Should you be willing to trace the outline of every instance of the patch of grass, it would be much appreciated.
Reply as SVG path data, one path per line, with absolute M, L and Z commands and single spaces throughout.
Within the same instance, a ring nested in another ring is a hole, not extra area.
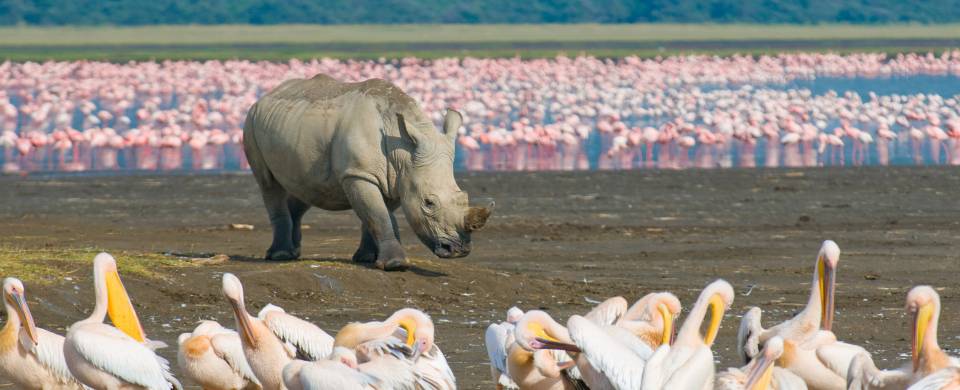
M 282 25 L 260 26 L 238 25 L 189 26 L 93 27 L 0 27 L 0 59 L 19 61 L 68 60 L 136 61 L 153 60 L 217 60 L 240 59 L 279 61 L 316 58 L 363 59 L 414 57 L 428 58 L 457 57 L 509 57 L 538 58 L 582 54 L 611 58 L 629 56 L 652 57 L 660 55 L 693 54 L 727 55 L 736 53 L 757 55 L 787 51 L 844 52 L 880 51 L 885 52 L 929 52 L 957 46 L 960 41 L 960 24 L 938 25 L 760 25 L 738 24 L 634 24 L 608 25 L 586 24 L 551 24 L 547 25 Z
M 29 249 L 6 246 L 0 246 L 0 274 L 4 277 L 16 277 L 28 283 L 34 284 L 38 283 L 43 284 L 50 283 L 61 280 L 65 277 L 81 274 L 85 277 L 92 275 L 92 268 L 93 258 L 101 251 L 93 248 L 71 249 Z M 160 254 L 131 252 L 110 252 L 116 258 L 121 276 L 128 275 L 134 275 L 140 277 L 160 279 L 164 278 L 164 269 L 194 266 L 191 262 Z

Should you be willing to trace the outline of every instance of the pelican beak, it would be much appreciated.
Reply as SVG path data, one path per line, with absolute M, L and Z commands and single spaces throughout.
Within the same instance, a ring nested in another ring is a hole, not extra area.
M 671 345 L 674 339 L 675 333 L 675 323 L 673 317 L 673 315 L 665 305 L 661 303 L 656 307 L 662 317 L 663 323 L 663 328 L 661 338 L 661 345 Z
M 141 343 L 145 341 L 145 333 L 136 314 L 133 306 L 116 269 L 105 271 L 105 277 L 107 292 L 108 314 L 114 326 L 129 336 Z
M 771 359 L 766 356 L 761 355 L 757 363 L 750 372 L 744 389 L 749 390 L 767 390 L 772 380 L 773 367 L 774 359 Z
M 835 308 L 834 298 L 835 294 L 835 289 L 836 269 L 821 256 L 818 262 L 818 279 L 821 296 L 821 330 L 831 331 Z
M 581 352 L 580 348 L 573 344 L 562 342 L 556 338 L 547 334 L 542 325 L 534 322 L 533 322 L 528 325 L 528 330 L 533 334 L 534 339 L 530 346 L 536 349 L 547 349 L 562 350 L 570 352 Z
M 711 316 L 710 321 L 704 341 L 706 345 L 711 347 L 717 336 L 722 318 L 725 310 L 724 306 L 725 306 L 723 299 L 719 294 L 714 294 L 710 299 L 708 304 L 710 309 Z
M 38 345 L 38 332 L 33 318 L 22 292 L 18 291 L 10 295 L 14 302 L 14 306 L 22 325 L 21 325 L 27 336 L 32 344 L 32 346 L 26 346 L 30 347 Z
M 235 313 L 242 337 L 243 337 L 248 345 L 255 347 L 257 344 L 253 333 L 253 329 L 250 317 L 242 303 L 228 297 L 228 299 Z
M 533 346 L 536 349 L 564 350 L 564 351 L 578 353 L 583 351 L 577 346 L 572 344 L 557 341 L 559 340 L 537 337 Z
M 404 341 L 406 345 L 412 348 L 413 356 L 413 360 L 417 360 L 422 352 L 420 344 L 416 339 L 415 334 L 417 327 L 416 322 L 411 318 L 404 317 L 398 321 L 398 326 L 406 331 L 406 338 Z
M 920 353 L 924 343 L 927 331 L 928 325 L 932 317 L 934 308 L 932 304 L 928 303 L 920 307 L 916 312 L 913 325 L 912 359 L 913 369 L 915 372 L 919 368 L 920 360 Z

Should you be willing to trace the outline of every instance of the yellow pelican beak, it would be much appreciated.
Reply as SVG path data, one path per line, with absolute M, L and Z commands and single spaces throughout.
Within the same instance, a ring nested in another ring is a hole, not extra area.
M 116 269 L 112 269 L 105 272 L 104 278 L 106 283 L 107 292 L 108 314 L 114 326 L 126 334 L 139 342 L 144 342 L 146 338 L 145 333 L 136 314 L 133 306 Z
M 767 390 L 772 380 L 773 366 L 774 360 L 761 355 L 758 362 L 750 372 L 744 389 L 749 390 Z
M 666 305 L 661 303 L 656 307 L 663 320 L 663 328 L 661 338 L 661 345 L 671 345 L 675 335 L 675 324 L 673 315 L 667 307 Z
M 834 302 L 836 270 L 821 256 L 818 260 L 818 280 L 821 297 L 821 330 L 831 331 L 834 314 L 835 304 Z
M 912 360 L 913 366 L 913 370 L 916 371 L 919 367 L 919 363 L 920 353 L 923 347 L 927 331 L 928 325 L 933 315 L 934 308 L 932 303 L 927 303 L 919 308 L 915 314 L 915 320 L 913 326 Z
M 13 305 L 21 322 L 23 329 L 35 347 L 38 343 L 37 329 L 33 318 L 22 292 L 18 291 L 10 295 L 13 301 Z
M 711 346 L 715 340 L 719 330 L 721 321 L 725 310 L 724 306 L 725 306 L 723 299 L 719 294 L 714 294 L 710 299 L 708 304 L 710 309 L 711 316 L 710 321 L 704 341 L 707 346 Z

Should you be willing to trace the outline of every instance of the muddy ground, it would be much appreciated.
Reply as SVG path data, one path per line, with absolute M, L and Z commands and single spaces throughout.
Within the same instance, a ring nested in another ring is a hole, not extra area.
M 474 253 L 462 260 L 439 260 L 419 244 L 404 221 L 400 222 L 408 254 L 415 259 L 416 268 L 405 273 L 385 273 L 352 264 L 349 259 L 359 239 L 358 223 L 351 212 L 310 211 L 305 218 L 304 261 L 271 264 L 257 260 L 268 246 L 270 231 L 253 178 L 247 175 L 0 178 L 0 248 L 106 249 L 131 257 L 140 252 L 185 254 L 196 257 L 225 254 L 232 260 L 218 264 L 197 265 L 185 260 L 183 267 L 161 268 L 161 277 L 125 277 L 125 281 L 149 336 L 174 344 L 177 334 L 189 330 L 198 319 L 212 318 L 234 326 L 219 289 L 222 272 L 235 272 L 244 282 L 251 311 L 271 301 L 334 332 L 347 321 L 381 319 L 404 305 L 425 309 L 437 324 L 437 342 L 447 355 L 462 389 L 491 387 L 481 335 L 489 321 L 501 319 L 507 307 L 543 308 L 561 320 L 591 308 L 589 301 L 620 294 L 632 301 L 653 290 L 672 290 L 689 306 L 702 286 L 719 277 L 732 282 L 739 294 L 727 315 L 715 349 L 721 367 L 736 364 L 734 345 L 739 316 L 747 306 L 761 305 L 767 326 L 794 314 L 806 302 L 816 253 L 822 240 L 833 239 L 842 247 L 835 330 L 841 338 L 864 346 L 879 356 L 878 366 L 892 367 L 909 358 L 909 324 L 902 308 L 906 291 L 916 283 L 937 286 L 944 301 L 939 342 L 948 350 L 960 347 L 960 298 L 956 273 L 960 259 L 960 176 L 955 168 L 873 168 L 865 169 L 676 171 L 551 173 L 465 174 L 458 179 L 474 200 L 495 199 L 498 207 L 487 228 L 475 235 Z M 84 317 L 93 306 L 89 267 L 77 265 L 61 277 L 40 281 L 25 280 L 34 315 L 41 326 L 62 332 L 65 326 Z M 231 222 L 256 225 L 253 231 L 228 230 Z M 167 358 L 175 359 L 175 346 L 162 351 Z M 18 272 L 5 266 L 4 277 Z

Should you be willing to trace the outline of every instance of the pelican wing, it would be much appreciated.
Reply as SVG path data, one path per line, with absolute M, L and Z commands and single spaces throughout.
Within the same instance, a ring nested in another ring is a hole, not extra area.
M 823 345 L 816 349 L 816 354 L 819 360 L 829 369 L 842 378 L 847 378 L 848 370 L 854 357 L 862 353 L 867 353 L 862 347 L 841 342 L 836 342 Z
M 301 385 L 304 390 L 336 389 L 349 390 L 362 390 L 367 389 L 369 385 L 373 384 L 376 380 L 370 376 L 345 366 L 337 362 L 329 361 L 322 361 L 304 365 L 301 369 L 299 377 Z
M 259 379 L 257 379 L 245 357 L 243 350 L 241 341 L 238 334 L 232 331 L 224 330 L 223 332 L 212 336 L 210 340 L 215 354 L 222 359 L 239 374 L 251 382 L 260 385 Z
M 617 296 L 608 299 L 599 304 L 590 311 L 584 317 L 600 325 L 612 325 L 618 321 L 626 312 L 628 308 L 628 303 L 623 297 Z
M 868 353 L 864 352 L 855 356 L 852 360 L 848 369 L 847 382 L 847 386 L 848 390 L 862 390 L 903 389 L 907 387 L 911 380 L 911 376 L 908 372 L 896 370 L 879 370 Z
M 927 376 L 908 388 L 908 390 L 930 390 L 953 389 L 960 388 L 960 368 L 954 367 L 949 367 L 937 371 Z
M 453 373 L 448 364 L 442 351 L 435 344 L 432 349 L 423 354 L 414 364 L 414 370 L 419 389 L 442 390 L 452 390 L 456 389 L 456 381 Z
M 48 369 L 63 383 L 76 383 L 76 379 L 72 376 L 66 363 L 63 351 L 64 337 L 38 327 L 38 343 L 33 352 L 41 364 Z
M 788 370 L 778 367 L 774 367 L 772 380 L 773 388 L 780 390 L 807 390 L 807 386 L 803 379 Z
M 709 383 L 713 381 L 715 368 L 714 369 L 713 355 L 710 349 L 704 346 L 696 349 L 687 359 L 681 362 L 673 362 L 680 364 L 675 366 L 667 372 L 668 378 L 662 388 L 665 389 L 701 389 L 706 388 Z
M 417 379 L 414 374 L 413 365 L 407 360 L 396 359 L 390 358 L 384 358 L 375 360 L 358 365 L 358 370 L 369 377 L 374 379 L 375 383 L 372 387 L 379 389 L 406 390 L 417 390 Z
M 629 331 L 619 326 L 610 325 L 602 328 L 612 339 L 631 350 L 635 354 L 645 361 L 653 355 L 654 351 L 649 345 Z
M 501 372 L 506 372 L 506 363 L 508 343 L 512 340 L 510 327 L 503 324 L 494 323 L 489 326 L 485 333 L 485 344 L 487 351 L 490 364 L 495 368 Z
M 318 327 L 311 323 L 286 313 L 281 309 L 273 305 L 269 305 L 260 312 L 258 316 L 279 339 L 294 346 L 297 351 L 297 356 L 307 360 L 316 361 L 324 359 L 332 353 L 334 338 Z
M 760 308 L 756 307 L 751 307 L 742 317 L 737 336 L 737 353 L 745 364 L 758 355 L 760 350 L 760 335 L 764 332 L 761 321 L 762 312 Z
M 611 337 L 592 321 L 580 316 L 572 316 L 568 322 L 568 329 L 572 340 L 582 351 L 590 365 L 605 376 L 616 389 L 624 390 L 631 389 L 639 389 L 641 385 L 645 361 L 638 356 L 634 352 Z
M 76 349 L 83 358 L 96 367 L 118 378 L 130 383 L 145 387 L 151 390 L 167 390 L 172 388 L 181 389 L 182 387 L 170 373 L 169 364 L 166 360 L 160 357 L 147 347 L 131 338 L 119 330 L 111 326 L 103 325 L 87 331 L 79 332 L 71 339 Z

